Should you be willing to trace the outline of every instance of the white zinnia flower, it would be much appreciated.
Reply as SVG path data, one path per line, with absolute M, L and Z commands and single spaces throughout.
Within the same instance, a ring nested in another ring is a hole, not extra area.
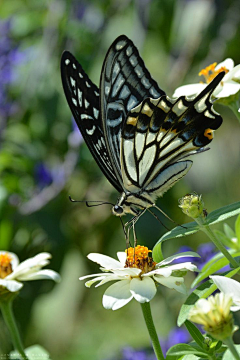
M 41 268 L 49 264 L 49 260 L 52 256 L 48 253 L 41 253 L 33 257 L 26 260 L 19 264 L 19 260 L 16 254 L 10 252 L 4 251 L 0 251 L 0 287 L 6 288 L 9 292 L 15 292 L 19 290 L 23 287 L 22 281 L 26 281 L 42 279 L 49 279 L 53 280 L 57 282 L 60 281 L 60 275 L 56 272 L 52 270 L 46 269 L 41 271 Z
M 222 80 L 213 92 L 213 96 L 218 99 L 221 98 L 225 98 L 235 94 L 240 90 L 240 64 L 234 67 L 234 63 L 232 59 L 228 58 L 222 62 L 217 65 L 217 63 L 213 63 L 204 69 L 200 71 L 199 75 L 203 75 L 205 79 L 205 83 L 200 83 L 185 85 L 178 88 L 174 91 L 173 97 L 188 96 L 194 95 L 200 93 L 207 85 L 207 84 L 211 82 L 216 75 L 222 71 L 225 71 L 226 73 Z
M 106 290 L 103 296 L 103 304 L 104 308 L 109 309 L 116 310 L 124 306 L 134 298 L 141 303 L 149 302 L 155 296 L 157 289 L 157 284 L 161 284 L 171 289 L 174 289 L 182 293 L 186 294 L 186 290 L 183 277 L 187 270 L 196 271 L 197 267 L 190 262 L 181 263 L 169 265 L 172 261 L 186 256 L 199 257 L 198 254 L 191 252 L 182 253 L 168 258 L 158 263 L 153 262 L 152 258 L 147 255 L 151 251 L 146 247 L 138 245 L 136 248 L 129 248 L 124 252 L 118 252 L 117 254 L 119 261 L 105 255 L 94 253 L 88 255 L 89 259 L 99 264 L 103 273 L 94 274 L 80 277 L 80 281 L 89 278 L 94 278 L 88 281 L 84 284 L 88 287 L 97 282 L 100 282 L 95 286 L 97 287 L 111 281 L 117 281 Z
M 233 306 L 232 304 L 231 308 L 232 311 L 236 311 L 240 310 L 240 284 L 238 281 L 222 276 L 210 276 L 210 277 L 216 285 L 220 291 L 231 296 L 233 301 Z
M 234 327 L 232 315 L 230 311 L 232 303 L 232 299 L 229 294 L 225 294 L 221 292 L 216 294 L 215 296 L 211 296 L 207 299 L 199 299 L 191 309 L 188 315 L 188 319 L 196 323 L 204 326 L 204 330 L 216 339 L 223 340 L 229 337 L 236 329 Z

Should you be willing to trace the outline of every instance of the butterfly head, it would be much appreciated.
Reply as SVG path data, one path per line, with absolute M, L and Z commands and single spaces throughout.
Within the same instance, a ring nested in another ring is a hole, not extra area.
M 131 214 L 135 216 L 139 214 L 139 212 L 140 212 L 146 208 L 153 206 L 154 204 L 149 197 L 145 193 L 133 194 L 129 192 L 125 193 L 124 191 L 119 198 L 116 204 L 117 205 L 114 205 L 112 209 L 112 213 L 116 216 L 122 216 L 127 214 Z
M 112 213 L 116 216 L 122 216 L 127 214 L 131 214 L 134 215 L 138 214 L 138 211 L 134 209 L 133 205 L 130 201 L 129 203 L 129 195 L 131 198 L 131 194 L 126 194 L 124 191 L 119 198 L 116 204 L 117 205 L 114 205 L 112 209 Z
M 112 209 L 113 214 L 117 216 L 122 216 L 124 213 L 123 207 L 116 204 Z

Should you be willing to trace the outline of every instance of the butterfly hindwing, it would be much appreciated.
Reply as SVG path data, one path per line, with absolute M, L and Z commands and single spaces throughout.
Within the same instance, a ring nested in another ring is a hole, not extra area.
M 62 56 L 61 63 L 61 72 L 64 91 L 70 108 L 81 133 L 88 147 L 103 173 L 114 187 L 121 193 L 122 188 L 115 174 L 110 158 L 106 144 L 106 140 L 103 133 L 101 117 L 99 106 L 99 90 L 95 84 L 93 84 L 71 52 L 65 51 Z
M 103 129 L 105 136 L 108 140 L 107 145 L 115 171 L 118 175 L 120 181 L 122 181 L 120 158 L 120 147 L 122 126 L 126 118 L 129 111 L 143 101 L 147 97 L 157 98 L 165 94 L 158 86 L 155 80 L 153 80 L 149 72 L 146 68 L 142 59 L 137 49 L 131 40 L 123 35 L 116 39 L 110 48 L 106 56 L 103 66 L 101 78 L 100 92 Z
M 170 99 L 164 95 L 157 99 L 148 98 L 130 111 L 123 126 L 122 134 L 121 153 L 121 159 L 124 188 L 128 191 L 134 192 L 145 191 L 149 193 L 156 192 L 159 196 L 166 191 L 188 172 L 192 164 L 190 160 L 180 161 L 185 157 L 202 151 L 202 148 L 210 143 L 213 137 L 213 130 L 215 130 L 222 124 L 222 119 L 220 115 L 214 111 L 210 97 L 212 93 L 224 75 L 223 73 L 217 76 L 199 95 L 192 99 L 189 99 L 183 96 L 177 99 Z

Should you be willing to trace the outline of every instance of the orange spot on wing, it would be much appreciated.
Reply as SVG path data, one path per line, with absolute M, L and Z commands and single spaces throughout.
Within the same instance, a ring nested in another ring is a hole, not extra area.
M 204 136 L 208 138 L 210 140 L 214 139 L 213 138 L 213 130 L 209 128 L 204 131 Z

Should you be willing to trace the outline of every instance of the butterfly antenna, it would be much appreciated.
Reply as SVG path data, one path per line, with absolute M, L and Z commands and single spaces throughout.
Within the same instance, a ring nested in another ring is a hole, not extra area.
M 179 226 L 183 228 L 186 228 L 184 226 L 179 224 L 172 219 L 161 209 L 157 206 L 156 205 L 152 205 L 161 212 L 165 217 L 178 226 Z
M 74 202 L 81 203 L 85 203 L 87 207 L 91 207 L 98 206 L 106 204 L 114 206 L 114 204 L 109 202 L 99 201 L 94 201 L 80 200 L 76 200 L 72 199 L 72 198 L 69 194 L 69 199 L 70 201 L 76 203 Z M 94 203 L 95 204 L 90 204 L 90 203 Z
M 123 230 L 126 242 L 127 244 L 127 234 L 123 221 L 121 217 L 119 217 Z

